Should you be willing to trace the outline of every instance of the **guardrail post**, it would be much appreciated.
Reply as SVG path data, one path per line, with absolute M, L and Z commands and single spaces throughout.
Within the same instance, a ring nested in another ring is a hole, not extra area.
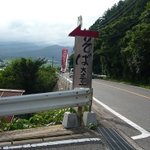
M 92 110 L 92 106 L 93 96 L 93 88 L 89 89 L 91 90 L 90 101 L 89 108 L 89 112 L 93 111 Z
M 79 124 L 80 127 L 82 124 L 82 119 L 83 113 L 82 109 L 83 111 L 82 106 L 79 106 L 77 112 L 77 113 Z

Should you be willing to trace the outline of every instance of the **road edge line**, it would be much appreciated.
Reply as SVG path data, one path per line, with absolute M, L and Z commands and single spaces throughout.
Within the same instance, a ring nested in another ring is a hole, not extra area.
M 141 132 L 141 134 L 140 135 L 132 136 L 131 138 L 134 140 L 142 139 L 145 138 L 150 137 L 150 132 L 147 131 L 141 127 L 125 117 L 120 114 L 112 109 L 110 107 L 103 103 L 99 100 L 94 97 L 93 96 L 93 100 L 101 105 L 106 109 L 119 118 L 131 126 L 137 130 Z

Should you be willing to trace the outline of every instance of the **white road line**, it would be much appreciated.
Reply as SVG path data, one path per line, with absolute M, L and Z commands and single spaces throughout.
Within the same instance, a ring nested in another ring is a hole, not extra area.
M 106 109 L 119 118 L 124 121 L 131 126 L 137 130 L 141 132 L 141 134 L 136 136 L 134 136 L 130 137 L 134 140 L 142 139 L 145 138 L 150 137 L 150 132 L 147 131 L 141 127 L 125 117 L 120 114 L 112 109 L 110 107 L 103 103 L 99 100 L 94 97 L 93 96 L 93 100 L 100 104 L 101 105 Z M 72 83 L 72 81 L 66 77 L 65 77 L 67 81 L 70 81 L 68 82 Z
M 58 141 L 46 142 L 39 143 L 27 144 L 12 146 L 6 146 L 2 147 L 3 150 L 5 149 L 9 150 L 7 149 L 18 149 L 29 148 L 33 148 L 45 146 L 49 146 L 60 145 L 75 144 L 87 142 L 98 142 L 102 140 L 98 138 L 84 138 L 82 139 L 74 139 L 62 140 Z
M 150 132 L 147 131 L 141 127 L 125 117 L 120 114 L 112 109 L 108 106 L 100 101 L 94 97 L 93 96 L 93 100 L 101 105 L 106 109 L 119 118 L 124 121 L 131 126 L 141 132 L 141 134 L 136 136 L 134 136 L 130 137 L 134 140 L 142 139 L 145 138 L 150 137 Z

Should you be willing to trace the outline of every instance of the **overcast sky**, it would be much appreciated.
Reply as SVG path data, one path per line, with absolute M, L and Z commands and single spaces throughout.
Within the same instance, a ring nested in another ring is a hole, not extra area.
M 77 17 L 82 15 L 83 21 L 83 28 L 88 29 L 98 18 L 102 16 L 107 9 L 112 7 L 114 4 L 119 2 L 119 0 L 0 0 L 0 41 L 29 41 L 43 43 L 57 44 L 64 45 L 73 46 L 74 42 L 74 38 L 67 36 L 73 29 L 77 27 Z

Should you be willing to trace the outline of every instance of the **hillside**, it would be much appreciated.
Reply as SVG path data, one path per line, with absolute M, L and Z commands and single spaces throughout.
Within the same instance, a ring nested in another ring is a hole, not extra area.
M 26 57 L 38 58 L 39 57 L 48 59 L 52 59 L 52 57 L 53 57 L 55 61 L 59 61 L 60 63 L 61 58 L 61 54 L 62 48 L 67 48 L 70 54 L 72 50 L 72 47 L 65 47 L 58 45 L 39 45 L 35 43 L 31 43 L 15 42 L 0 42 L 0 57 L 1 59 L 8 58 Z
M 90 28 L 90 30 L 99 31 L 100 35 L 99 39 L 95 41 L 94 56 L 93 69 L 94 73 L 105 74 L 111 78 L 118 79 L 123 79 L 138 82 L 144 82 L 150 84 L 150 49 L 149 51 L 150 43 L 150 2 L 147 0 L 123 0 L 125 1 L 120 1 L 116 4 L 110 9 L 105 12 L 103 16 L 99 17 L 96 21 Z M 96 63 L 99 62 L 99 65 Z

